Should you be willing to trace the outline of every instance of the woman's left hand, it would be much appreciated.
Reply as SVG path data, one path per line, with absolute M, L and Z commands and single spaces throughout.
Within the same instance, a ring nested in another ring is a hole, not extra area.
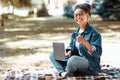
M 84 39 L 81 34 L 78 34 L 77 41 L 79 43 L 83 43 Z
M 90 43 L 81 36 L 81 34 L 78 34 L 77 40 L 79 44 L 80 43 L 81 43 L 85 45 L 89 52 L 92 52 L 92 47 Z

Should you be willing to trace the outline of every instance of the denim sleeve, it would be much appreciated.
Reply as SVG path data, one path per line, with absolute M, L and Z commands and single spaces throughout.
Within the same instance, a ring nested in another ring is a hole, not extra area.
M 96 51 L 96 47 L 92 45 L 92 52 Z M 88 52 L 91 56 L 91 52 L 88 51 Z
M 75 38 L 75 34 L 73 32 L 71 36 L 71 41 L 69 45 L 66 49 L 66 52 L 69 50 L 73 51 L 74 42 Z
M 90 43 L 92 46 L 92 51 L 91 56 L 98 57 L 100 57 L 102 53 L 101 38 L 101 35 L 98 33 L 93 33 Z

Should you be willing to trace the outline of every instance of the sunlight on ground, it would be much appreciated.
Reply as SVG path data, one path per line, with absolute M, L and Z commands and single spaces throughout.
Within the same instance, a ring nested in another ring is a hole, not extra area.
M 101 62 L 105 64 L 109 64 L 116 67 L 120 67 L 120 62 L 119 64 L 120 58 L 120 53 L 119 48 L 120 50 L 120 44 L 116 43 L 113 43 L 103 42 L 103 51 L 101 59 Z
M 5 61 L 9 64 L 11 64 L 11 63 L 15 65 L 13 66 L 17 65 L 15 66 L 22 65 L 34 65 L 36 63 L 40 64 L 40 61 L 47 62 L 45 61 L 49 61 L 49 56 L 48 55 L 50 54 L 39 53 L 35 53 L 37 54 L 27 55 L 23 55 L 17 56 L 7 57 L 3 59 L 0 59 Z
M 53 18 L 53 16 L 51 17 L 42 17 L 39 18 L 37 17 L 23 19 L 26 21 L 37 20 L 44 21 L 51 20 L 55 20 L 56 19 L 60 21 L 60 19 L 63 19 L 65 17 L 59 16 L 57 18 L 57 16 Z
M 14 41 L 9 41 L 4 43 L 6 44 L 3 44 L 7 47 L 14 48 L 33 48 L 47 46 L 51 46 L 54 39 L 55 42 L 56 41 L 58 40 L 59 42 L 59 38 L 61 42 L 68 42 L 67 41 L 68 37 L 69 39 L 68 35 L 64 35 L 63 33 L 63 35 L 57 34 L 51 37 L 50 38 L 49 34 L 41 34 L 43 35 L 38 35 L 38 36 L 37 39 L 33 38 L 35 39 L 29 39 Z M 43 38 L 41 39 L 38 38 L 39 36 Z M 16 36 L 19 37 L 21 36 Z M 24 37 L 26 37 L 25 35 Z M 65 40 L 66 38 L 66 41 Z
M 27 39 L 25 39 L 16 41 L 10 41 L 6 38 L 7 39 L 0 39 L 0 42 L 6 42 L 2 45 L 4 45 L 4 47 L 13 49 L 13 50 L 18 48 L 19 50 L 15 51 L 17 52 L 23 49 L 28 49 L 29 51 L 29 48 L 35 50 L 29 55 L 23 55 L 27 53 L 26 52 L 22 52 L 25 53 L 18 56 L 15 56 L 7 57 L 0 59 L 8 63 L 9 64 L 23 65 L 24 63 L 24 65 L 33 64 L 40 64 L 42 60 L 43 62 L 45 61 L 49 61 L 49 52 L 50 54 L 52 50 L 52 42 L 54 41 L 67 43 L 65 45 L 65 47 L 67 47 L 70 40 L 70 34 L 64 33 L 53 34 L 55 33 L 51 34 L 47 33 L 45 34 L 40 34 L 32 36 L 29 36 L 19 35 L 15 37 L 19 38 L 23 37 Z M 104 64 L 109 64 L 114 66 L 119 67 L 120 65 L 118 62 L 120 60 L 119 55 L 120 57 L 119 51 L 120 47 L 119 40 L 119 33 L 113 33 L 109 34 L 105 33 L 107 34 L 102 34 L 103 40 L 102 47 L 103 45 L 103 53 L 101 59 L 101 63 Z M 112 35 L 116 38 L 111 38 L 111 36 Z M 44 54 L 44 53 L 48 53 L 48 54 Z M 118 40 L 117 42 L 115 41 Z
M 6 29 L 3 31 L 12 31 L 10 32 L 17 31 L 30 31 L 30 29 L 28 28 L 15 28 L 13 29 Z
M 7 42 L 6 41 L 5 46 L 7 46 L 11 48 L 33 48 L 47 45 L 48 46 L 52 44 L 48 41 L 42 40 L 21 40 L 19 41 L 11 42 Z
M 8 54 L 6 53 L 13 55 L 21 53 L 23 53 L 18 56 L 12 56 L 1 58 L 0 60 L 5 62 L 7 66 L 8 65 L 12 65 L 16 66 L 23 65 L 37 65 L 46 64 L 46 62 L 49 62 L 49 53 L 51 53 L 53 49 L 52 48 L 52 42 L 55 41 L 67 43 L 66 46 L 69 42 L 68 41 L 70 37 L 71 36 L 66 33 L 54 34 L 45 33 L 47 34 L 40 34 L 32 36 L 28 36 L 20 35 L 16 36 L 16 41 L 14 41 L 12 40 L 14 38 L 11 38 L 11 40 L 8 40 L 6 39 L 8 38 L 4 39 L 0 39 L 0 43 L 1 42 L 5 43 L 0 46 L 2 48 L 6 48 L 3 50 L 3 55 L 4 53 L 5 52 L 6 54 Z M 20 40 L 18 39 L 17 41 L 17 38 L 27 38 L 25 39 Z M 6 50 L 8 51 L 6 52 L 4 50 Z M 46 53 L 48 54 L 45 54 Z
M 3 38 L 5 39 L 0 39 L 0 42 L 5 42 L 11 40 L 8 38 Z

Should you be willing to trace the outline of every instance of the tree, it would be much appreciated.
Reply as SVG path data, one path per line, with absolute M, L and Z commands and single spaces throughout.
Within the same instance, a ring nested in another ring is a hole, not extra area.
M 10 0 L 11 5 L 17 7 L 18 8 L 27 7 L 31 7 L 32 5 L 31 0 Z
M 14 13 L 14 8 L 16 7 L 17 8 L 30 7 L 32 6 L 31 0 L 0 0 L 1 4 L 3 8 L 5 7 L 9 7 L 9 5 L 12 5 L 13 7 L 13 12 L 11 13 Z M 4 26 L 4 15 L 6 14 L 2 13 L 1 18 L 1 26 Z

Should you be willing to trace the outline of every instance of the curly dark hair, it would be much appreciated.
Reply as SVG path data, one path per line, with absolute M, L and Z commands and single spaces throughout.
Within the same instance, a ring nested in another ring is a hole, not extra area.
M 75 10 L 74 8 L 74 12 L 76 9 L 81 9 L 84 10 L 87 14 L 88 12 L 91 17 L 91 12 L 92 6 L 91 5 L 87 3 L 82 3 L 84 4 L 80 4 L 76 5 Z

